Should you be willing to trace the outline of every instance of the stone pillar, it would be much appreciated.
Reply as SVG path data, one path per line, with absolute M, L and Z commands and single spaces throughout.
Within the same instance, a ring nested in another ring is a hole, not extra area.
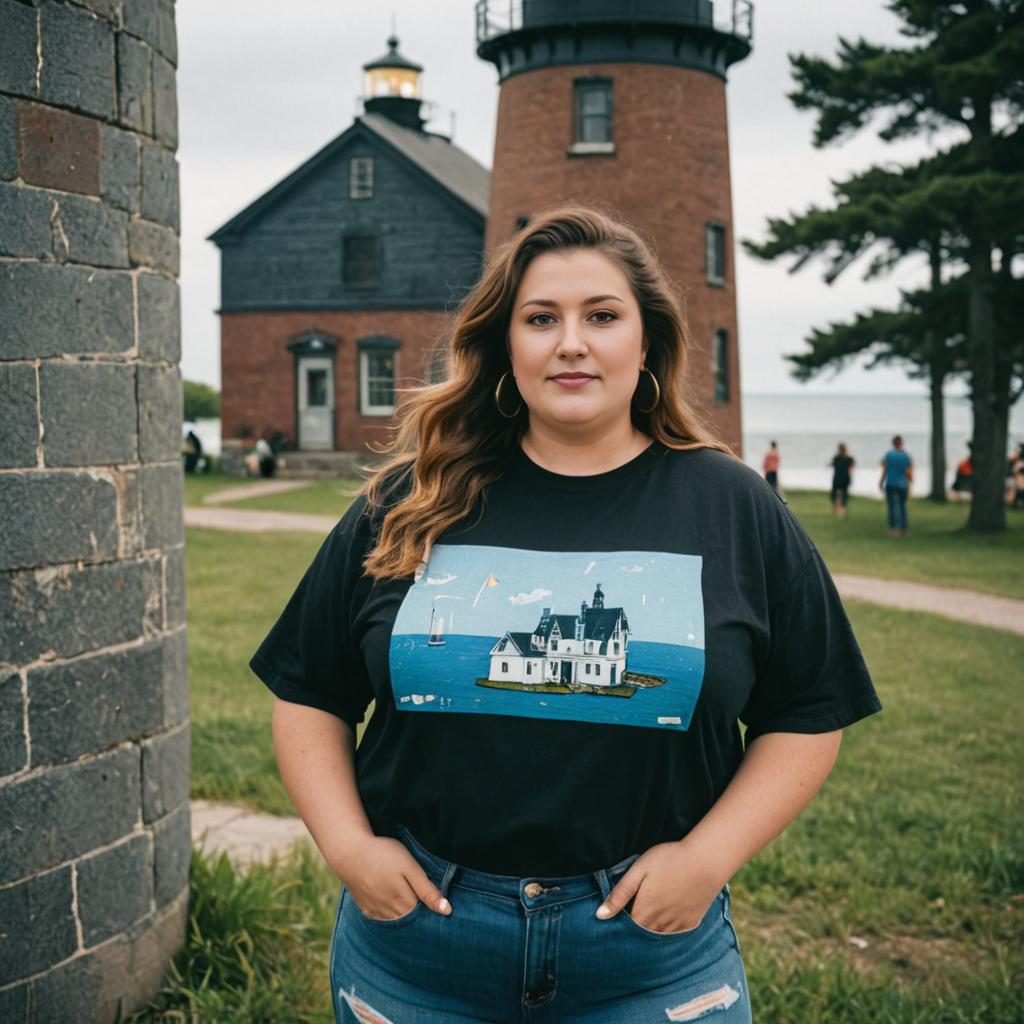
M 171 0 L 87 0 L 78 2 L 0 0 L 0 1020 L 5 1022 L 111 1021 L 156 994 L 168 959 L 184 941 L 190 851 L 188 722 L 182 511 L 178 181 L 174 6 Z

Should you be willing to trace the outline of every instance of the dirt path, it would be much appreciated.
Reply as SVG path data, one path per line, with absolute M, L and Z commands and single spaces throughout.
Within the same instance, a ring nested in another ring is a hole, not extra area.
M 216 505 L 300 489 L 310 486 L 311 481 L 305 480 L 262 480 L 230 487 L 208 494 L 202 499 L 203 505 Z

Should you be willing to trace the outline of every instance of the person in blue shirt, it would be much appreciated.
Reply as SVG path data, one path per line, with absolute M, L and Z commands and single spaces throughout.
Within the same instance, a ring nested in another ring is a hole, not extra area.
M 908 530 L 907 511 L 907 500 L 912 480 L 912 459 L 903 448 L 903 438 L 898 435 L 892 438 L 892 447 L 886 454 L 881 463 L 880 489 L 884 491 L 887 504 L 889 536 L 905 536 Z

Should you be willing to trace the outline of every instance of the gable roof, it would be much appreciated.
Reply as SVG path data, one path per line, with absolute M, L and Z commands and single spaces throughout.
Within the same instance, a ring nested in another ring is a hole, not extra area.
M 424 176 L 426 181 L 451 199 L 475 220 L 485 221 L 488 209 L 490 171 L 443 136 L 404 127 L 379 114 L 362 114 L 348 129 L 337 136 L 287 176 L 207 237 L 217 245 L 243 230 L 280 201 L 311 173 L 357 138 L 369 138 L 385 147 L 402 162 Z

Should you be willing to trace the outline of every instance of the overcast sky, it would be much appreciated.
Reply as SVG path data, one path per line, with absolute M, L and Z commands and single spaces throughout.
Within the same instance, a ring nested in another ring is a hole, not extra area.
M 359 110 L 363 63 L 385 52 L 393 12 L 404 55 L 424 66 L 423 95 L 437 105 L 429 128 L 448 134 L 454 121 L 454 141 L 486 166 L 491 166 L 498 89 L 496 69 L 475 56 L 473 0 L 392 0 L 391 4 L 359 5 L 341 0 L 178 0 L 180 140 L 182 232 L 183 375 L 219 387 L 219 250 L 205 238 L 349 126 Z M 785 95 L 792 87 L 787 54 L 797 52 L 833 57 L 839 35 L 900 43 L 895 20 L 878 0 L 839 4 L 808 0 L 763 0 L 755 2 L 753 54 L 732 69 L 728 89 L 735 231 L 738 238 L 763 238 L 766 218 L 830 202 L 830 182 L 876 162 L 910 162 L 925 151 L 923 143 L 884 144 L 869 130 L 838 146 L 817 151 L 811 144 L 814 115 L 797 112 Z M 819 263 L 788 275 L 788 261 L 767 264 L 748 258 L 736 244 L 742 390 L 746 392 L 924 392 L 924 385 L 895 370 L 849 369 L 829 380 L 802 386 L 792 380 L 782 354 L 801 350 L 811 327 L 849 318 L 859 309 L 896 302 L 899 287 L 913 287 L 927 279 L 922 264 L 906 264 L 882 282 L 864 283 L 862 265 L 851 268 L 832 287 L 822 283 Z

